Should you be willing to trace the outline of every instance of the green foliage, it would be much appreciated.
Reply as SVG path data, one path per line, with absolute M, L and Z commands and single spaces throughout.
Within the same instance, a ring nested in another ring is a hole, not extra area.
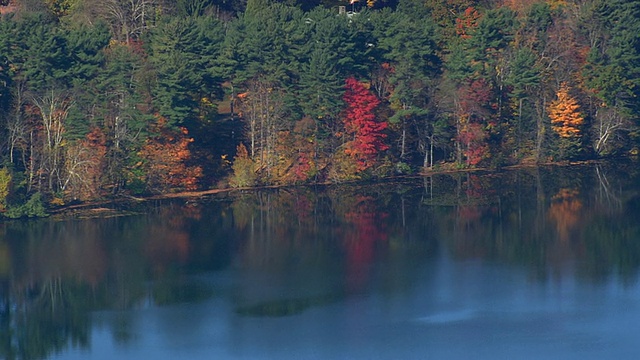
M 235 73 L 235 78 L 241 81 L 253 78 L 259 75 L 264 77 L 270 82 L 280 87 L 285 87 L 292 84 L 293 69 L 298 69 L 299 61 L 294 54 L 294 50 L 297 46 L 296 41 L 301 38 L 297 32 L 301 30 L 301 25 L 304 21 L 303 14 L 300 10 L 279 4 L 273 4 L 254 12 L 248 10 L 239 20 L 244 31 L 244 35 L 241 47 L 237 50 L 246 63 Z
M 404 162 L 398 162 L 395 166 L 395 172 L 398 174 L 402 174 L 404 175 L 413 173 L 413 170 L 410 165 Z
M 429 85 L 429 79 L 438 73 L 440 60 L 436 54 L 437 46 L 435 41 L 434 24 L 427 19 L 418 19 L 416 14 L 389 11 L 385 10 L 378 13 L 371 19 L 374 24 L 374 33 L 378 41 L 378 46 L 382 59 L 388 61 L 391 65 L 393 70 L 389 79 L 394 88 L 390 101 L 395 103 L 421 107 L 425 106 L 426 95 Z
M 583 73 L 587 80 L 587 84 L 596 91 L 597 96 L 609 106 L 620 107 L 631 113 L 635 113 L 640 110 L 640 23 L 638 19 L 640 15 L 640 1 L 628 1 L 617 0 L 613 1 L 595 1 L 596 6 L 594 11 L 595 21 L 600 21 L 606 26 L 606 30 L 601 36 L 599 46 L 592 47 Z
M 527 90 L 539 83 L 541 78 L 541 70 L 538 66 L 536 60 L 536 55 L 530 48 L 521 48 L 516 50 L 513 60 L 510 63 L 510 69 L 505 82 L 505 83 L 513 88 L 510 95 L 518 99 L 523 98 L 527 96 Z
M 12 77 L 17 81 L 24 82 L 30 90 L 37 92 L 41 91 L 55 84 L 67 85 L 66 75 L 69 63 L 66 50 L 65 40 L 58 30 L 52 18 L 40 13 L 30 15 L 19 18 L 11 18 L 7 21 L 1 21 L 0 38 L 1 46 L 10 66 Z
M 448 78 L 457 83 L 461 83 L 473 74 L 472 62 L 470 58 L 465 44 L 460 41 L 453 41 L 449 47 L 449 53 L 445 63 L 446 74 Z
M 552 23 L 553 19 L 551 13 L 551 9 L 547 2 L 537 2 L 532 5 L 527 14 L 525 26 L 526 28 L 535 32 L 545 32 Z
M 156 79 L 153 89 L 154 101 L 160 114 L 170 120 L 171 125 L 177 125 L 187 123 L 197 117 L 200 100 L 204 97 L 218 97 L 221 92 L 220 83 L 216 79 L 211 70 L 220 50 L 222 29 L 219 22 L 204 17 L 196 18 L 165 18 L 149 33 L 148 42 L 149 62 L 154 67 Z
M 0 211 L 5 210 L 7 205 L 7 198 L 9 195 L 11 189 L 12 177 L 10 171 L 6 168 L 0 168 Z
M 44 217 L 48 216 L 46 209 L 43 203 L 42 195 L 40 192 L 36 192 L 28 199 L 26 203 L 18 205 L 11 204 L 8 208 L 4 215 L 9 218 L 15 219 L 20 218 L 27 217 L 31 218 L 36 217 Z
M 310 12 L 304 26 L 308 28 L 311 38 L 309 42 L 297 50 L 298 54 L 304 61 L 300 64 L 299 85 L 298 93 L 300 97 L 307 100 L 299 104 L 304 114 L 316 119 L 322 119 L 329 120 L 336 117 L 343 107 L 342 99 L 344 78 L 349 74 L 349 69 L 354 61 L 349 52 L 355 47 L 349 35 L 348 23 L 330 11 L 320 8 Z
M 397 12 L 401 14 L 406 17 L 414 19 L 420 19 L 426 23 L 430 23 L 432 19 L 431 16 L 429 6 L 425 4 L 425 1 L 421 0 L 399 0 L 397 8 Z M 452 4 L 447 4 L 450 6 Z
M 342 81 L 336 69 L 335 62 L 331 61 L 332 55 L 326 48 L 317 47 L 311 54 L 308 64 L 301 65 L 304 69 L 300 76 L 299 95 L 308 100 L 300 104 L 304 114 L 316 119 L 333 118 L 341 111 L 343 105 L 341 99 L 343 90 Z
M 67 120 L 67 130 L 66 135 L 68 140 L 78 140 L 83 138 L 95 124 L 88 121 L 87 114 L 91 113 L 94 100 L 98 95 L 92 91 L 95 87 L 95 80 L 101 72 L 106 60 L 104 50 L 109 43 L 110 35 L 108 28 L 104 24 L 100 23 L 95 26 L 82 25 L 71 28 L 64 33 L 70 64 L 67 72 L 68 82 L 72 89 L 75 102 L 75 106 L 71 107 Z
M 496 54 L 506 48 L 513 37 L 513 33 L 515 29 L 515 14 L 509 8 L 501 8 L 487 11 L 483 16 L 476 29 L 472 32 L 468 47 L 476 75 L 485 76 L 492 76 L 497 58 Z
M 266 10 L 269 6 L 270 1 L 268 0 L 247 0 L 246 5 L 245 14 L 248 15 L 252 16 Z
M 107 26 L 103 23 L 99 23 L 95 26 L 81 25 L 70 28 L 64 32 L 66 50 L 69 55 L 69 69 L 66 74 L 70 79 L 70 83 L 76 86 L 82 86 L 92 79 L 96 77 L 104 63 L 105 57 L 103 49 L 108 45 L 111 37 Z
M 136 153 L 134 156 L 130 156 L 129 160 L 140 160 L 133 164 L 132 165 L 133 161 L 127 164 L 126 169 L 127 170 L 122 180 L 126 183 L 126 190 L 136 195 L 144 195 L 147 191 L 147 184 L 145 183 L 146 173 L 141 165 L 142 160 Z
M 195 17 L 204 16 L 208 8 L 212 7 L 214 1 L 210 0 L 177 0 L 175 4 L 178 17 Z

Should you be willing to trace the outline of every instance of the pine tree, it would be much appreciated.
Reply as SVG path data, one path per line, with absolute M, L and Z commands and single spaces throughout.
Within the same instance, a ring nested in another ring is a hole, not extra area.
M 213 64 L 219 53 L 221 42 L 220 36 L 223 32 L 218 22 L 203 18 L 174 18 L 162 22 L 150 33 L 149 42 L 149 61 L 155 68 L 157 81 L 153 91 L 155 104 L 160 114 L 168 119 L 171 126 L 187 123 L 197 117 L 200 103 L 203 97 L 208 97 L 220 93 L 220 86 Z

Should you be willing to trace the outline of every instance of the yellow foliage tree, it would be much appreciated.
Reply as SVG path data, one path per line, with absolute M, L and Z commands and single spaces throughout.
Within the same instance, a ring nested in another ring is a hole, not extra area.
M 563 7 L 567 5 L 567 1 L 565 0 L 547 0 L 546 2 L 550 7 L 553 10 Z
M 245 145 L 241 143 L 237 146 L 236 155 L 232 166 L 233 174 L 230 180 L 230 184 L 234 187 L 247 187 L 255 185 L 257 179 L 256 172 L 256 164 L 251 158 Z
M 557 99 L 550 104 L 548 111 L 553 130 L 557 132 L 560 137 L 569 139 L 571 138 L 575 139 L 580 137 L 581 128 L 584 122 L 584 116 L 579 110 L 580 107 L 575 98 L 574 98 L 569 94 L 570 89 L 567 85 L 563 83 L 557 93 Z
M 0 170 L 0 212 L 6 210 L 6 200 L 9 194 L 12 179 L 11 174 L 5 167 Z

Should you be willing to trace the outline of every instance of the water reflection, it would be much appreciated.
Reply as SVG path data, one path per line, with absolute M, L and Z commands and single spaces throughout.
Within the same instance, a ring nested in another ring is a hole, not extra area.
M 507 265 L 528 272 L 534 282 L 569 277 L 577 281 L 602 282 L 614 276 L 624 284 L 635 282 L 640 262 L 640 198 L 637 165 L 613 167 L 595 166 L 522 170 L 493 174 L 447 174 L 378 185 L 291 189 L 234 194 L 184 203 L 179 201 L 152 204 L 141 210 L 144 215 L 76 221 L 9 222 L 0 225 L 0 357 L 8 359 L 39 359 L 74 348 L 91 349 L 92 331 L 97 331 L 91 315 L 101 311 L 114 311 L 116 315 L 99 327 L 107 327 L 115 344 L 136 344 L 140 336 L 131 310 L 200 304 L 219 298 L 229 302 L 236 317 L 286 317 L 337 304 L 368 293 L 400 298 L 421 285 L 415 269 L 426 267 L 437 274 L 443 253 L 457 261 L 479 261 Z M 422 316 L 423 323 L 436 324 L 485 316 L 472 309 L 463 308 Z M 194 329 L 204 325 L 205 316 L 193 316 L 184 327 Z M 163 319 L 168 332 L 186 319 Z M 213 284 L 207 274 L 220 274 Z

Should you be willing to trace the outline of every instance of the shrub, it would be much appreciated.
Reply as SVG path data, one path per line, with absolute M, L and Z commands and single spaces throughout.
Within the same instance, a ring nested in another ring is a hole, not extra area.
M 244 144 L 237 145 L 237 152 L 232 167 L 233 175 L 230 181 L 231 186 L 236 187 L 249 187 L 255 185 L 256 181 L 255 164 L 253 160 L 249 157 L 248 152 Z
M 9 194 L 11 187 L 12 178 L 11 174 L 8 169 L 2 168 L 0 171 L 0 211 L 5 211 L 7 204 L 7 198 Z
M 48 216 L 48 215 L 44 206 L 41 193 L 37 192 L 32 195 L 26 203 L 19 205 L 15 206 L 11 206 L 6 210 L 5 216 L 16 219 L 16 218 L 29 217 L 29 218 L 36 217 L 44 217 Z

